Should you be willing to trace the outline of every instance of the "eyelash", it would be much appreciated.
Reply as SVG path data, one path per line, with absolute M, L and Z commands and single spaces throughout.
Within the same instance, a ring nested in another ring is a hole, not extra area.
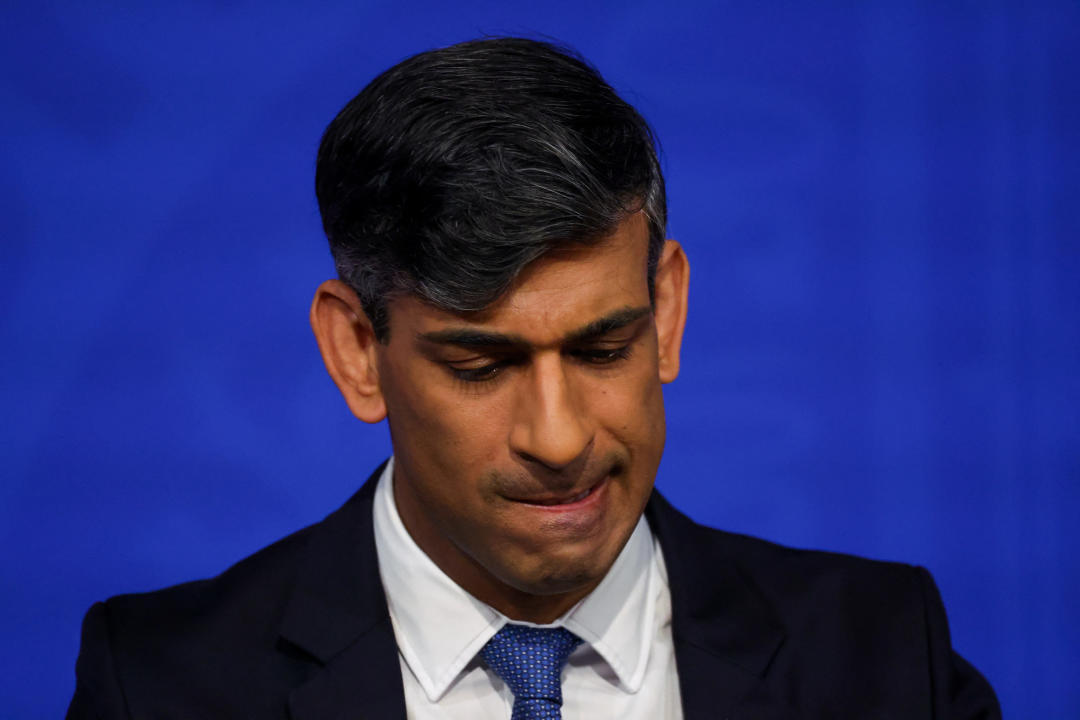
M 479 367 L 462 369 L 448 366 L 451 373 L 455 378 L 469 384 L 474 384 L 488 382 L 495 380 L 507 366 L 515 364 L 514 360 L 506 359 L 487 364 Z M 630 344 L 613 349 L 607 350 L 584 350 L 572 351 L 570 354 L 588 365 L 603 366 L 612 364 L 630 357 L 631 351 Z
M 488 382 L 496 378 L 501 372 L 504 367 L 509 364 L 508 361 L 499 361 L 478 367 L 463 369 L 455 368 L 449 365 L 449 370 L 455 378 L 470 384 L 477 383 Z

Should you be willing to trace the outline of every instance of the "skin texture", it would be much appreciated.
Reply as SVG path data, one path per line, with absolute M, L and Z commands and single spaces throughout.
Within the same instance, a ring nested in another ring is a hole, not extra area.
M 395 455 L 395 500 L 405 527 L 423 551 L 461 587 L 513 619 L 542 623 L 554 620 L 592 590 L 605 575 L 634 528 L 651 491 L 664 444 L 665 426 L 661 385 L 676 378 L 686 309 L 688 265 L 680 245 L 667 240 L 657 271 L 654 304 L 650 306 L 647 279 L 647 226 L 641 213 L 631 215 L 598 244 L 551 252 L 529 266 L 505 295 L 480 313 L 458 314 L 437 309 L 413 297 L 399 297 L 389 304 L 389 341 L 378 343 L 354 293 L 336 279 L 319 286 L 310 316 L 328 370 L 356 416 L 369 423 L 388 418 Z

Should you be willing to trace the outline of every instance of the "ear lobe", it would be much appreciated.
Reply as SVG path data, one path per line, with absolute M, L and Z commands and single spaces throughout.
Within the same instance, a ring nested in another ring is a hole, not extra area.
M 670 238 L 665 243 L 657 268 L 654 282 L 655 318 L 658 341 L 658 361 L 659 377 L 662 383 L 672 382 L 679 374 L 681 343 L 686 320 L 688 301 L 689 267 L 688 260 L 680 244 Z
M 376 359 L 377 340 L 372 327 L 354 291 L 340 280 L 332 279 L 322 283 L 316 291 L 310 311 L 310 321 L 326 368 L 354 415 L 364 422 L 377 423 L 386 416 L 385 402 L 379 386 Z

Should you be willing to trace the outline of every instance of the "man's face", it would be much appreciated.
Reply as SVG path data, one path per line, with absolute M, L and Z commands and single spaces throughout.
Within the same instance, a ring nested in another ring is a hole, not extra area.
M 530 597 L 565 598 L 573 603 L 598 584 L 631 534 L 651 491 L 664 444 L 665 426 L 656 318 L 675 317 L 660 305 L 676 301 L 658 287 L 656 314 L 651 307 L 647 282 L 647 226 L 640 213 L 621 223 L 614 234 L 595 246 L 557 252 L 532 263 L 505 296 L 482 312 L 464 315 L 442 311 L 408 296 L 389 305 L 389 342 L 376 348 L 378 384 L 386 404 L 395 455 L 395 497 L 403 522 L 420 547 L 456 582 L 477 597 L 510 614 L 522 612 Z

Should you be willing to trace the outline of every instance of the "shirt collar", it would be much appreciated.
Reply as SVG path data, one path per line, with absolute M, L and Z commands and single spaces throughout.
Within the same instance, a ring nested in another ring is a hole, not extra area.
M 379 569 L 400 654 L 431 702 L 437 702 L 480 650 L 509 619 L 456 585 L 416 544 L 404 526 L 397 511 L 392 489 L 394 461 L 392 457 L 380 478 L 375 496 L 373 521 Z M 657 565 L 651 532 L 643 516 L 612 566 L 595 590 L 550 626 L 563 626 L 580 637 L 611 667 L 624 691 L 635 694 L 642 686 L 653 635 L 652 628 L 658 584 L 662 581 Z

